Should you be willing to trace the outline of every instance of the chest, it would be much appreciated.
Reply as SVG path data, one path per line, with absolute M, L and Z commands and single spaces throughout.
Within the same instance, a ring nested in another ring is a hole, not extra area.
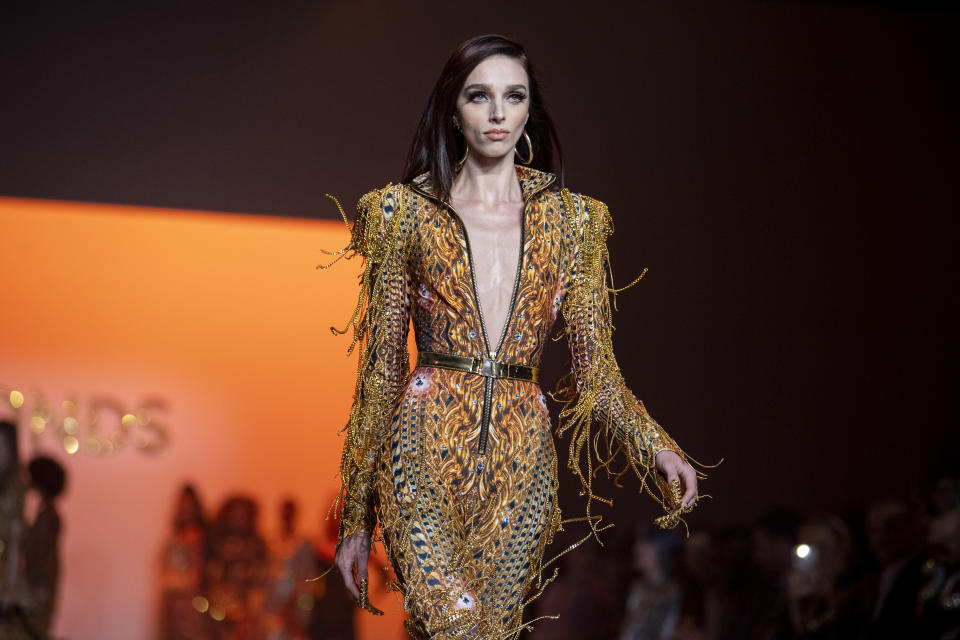
M 471 215 L 470 208 L 438 209 L 431 206 L 418 210 L 412 217 L 415 223 L 409 246 L 408 265 L 412 279 L 414 314 L 423 321 L 440 322 L 444 332 L 462 323 L 472 327 L 480 339 L 479 313 L 483 315 L 490 348 L 513 316 L 523 321 L 556 311 L 556 302 L 566 280 L 567 252 L 562 222 L 555 208 L 547 198 L 515 208 L 496 218 Z
M 523 228 L 524 203 L 519 201 L 495 206 L 487 206 L 466 202 L 456 203 L 456 212 L 462 224 L 468 250 L 473 261 L 473 276 L 482 305 L 488 308 L 498 308 L 504 306 L 512 290 L 520 263 Z

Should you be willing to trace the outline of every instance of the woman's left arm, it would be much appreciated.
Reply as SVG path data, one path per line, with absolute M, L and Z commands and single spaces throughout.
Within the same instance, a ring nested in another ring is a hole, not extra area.
M 663 497 L 658 499 L 669 513 L 657 522 L 664 526 L 674 526 L 679 520 L 679 514 L 690 511 L 697 498 L 697 474 L 678 445 L 650 415 L 643 404 L 626 385 L 613 352 L 612 339 L 613 328 L 607 274 L 610 267 L 605 238 L 613 231 L 608 208 L 601 202 L 564 191 L 562 195 L 572 237 L 568 259 L 568 276 L 562 310 L 567 329 L 573 368 L 570 389 L 574 395 L 561 414 L 561 432 L 572 427 L 571 453 L 577 467 L 584 448 L 596 447 L 589 435 L 591 417 L 603 425 L 615 455 L 617 446 L 624 450 L 629 465 L 644 483 L 651 474 Z M 589 478 L 580 473 L 581 479 L 589 486 Z

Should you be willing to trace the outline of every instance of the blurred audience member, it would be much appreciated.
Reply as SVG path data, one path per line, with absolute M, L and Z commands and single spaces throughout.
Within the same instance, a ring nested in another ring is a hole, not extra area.
M 268 573 L 268 556 L 266 544 L 257 531 L 257 504 L 247 496 L 235 496 L 228 499 L 220 510 L 211 540 L 211 555 L 206 568 L 206 576 L 210 617 L 215 621 L 213 638 L 217 640 L 258 640 L 264 637 L 263 619 Z
M 808 520 L 800 529 L 794 562 L 788 581 L 789 609 L 794 633 L 797 638 L 838 639 L 851 639 L 860 637 L 863 629 L 863 586 L 851 572 L 854 559 L 853 539 L 848 525 L 838 516 L 820 516 Z
M 705 594 L 710 584 L 716 580 L 716 574 L 712 562 L 712 538 L 708 532 L 702 530 L 692 533 L 682 546 L 680 575 L 682 592 L 681 605 L 681 615 L 675 635 L 675 640 L 708 640 L 706 629 L 706 601 Z
M 311 613 L 317 603 L 314 590 L 316 585 L 308 580 L 318 575 L 318 564 L 310 540 L 298 534 L 297 527 L 298 508 L 294 501 L 288 499 L 282 503 L 280 511 L 280 533 L 270 544 L 270 584 L 268 600 L 267 640 L 305 640 Z
M 161 595 L 161 640 L 187 640 L 207 638 L 208 619 L 203 614 L 210 605 L 203 597 L 204 564 L 206 559 L 207 525 L 201 501 L 195 488 L 188 483 L 181 488 L 175 507 L 171 536 L 164 547 L 162 558 Z
M 632 549 L 632 567 L 636 573 L 635 579 L 631 582 L 627 593 L 626 610 L 619 636 L 620 640 L 672 640 L 679 619 L 681 608 L 681 589 L 677 577 L 677 556 L 679 549 L 679 540 L 675 532 L 652 529 L 637 537 Z
M 920 573 L 924 557 L 920 551 L 921 531 L 916 514 L 904 500 L 889 497 L 874 501 L 867 510 L 866 521 L 868 545 L 877 566 L 877 571 L 872 580 L 872 592 L 870 596 L 870 622 L 865 636 L 871 640 L 908 638 L 916 629 L 916 602 L 921 580 Z
M 618 596 L 623 592 L 613 578 L 617 568 L 609 566 L 616 561 L 617 554 L 611 553 L 601 555 L 598 551 L 600 547 L 593 539 L 589 539 L 574 551 L 565 555 L 566 566 L 560 570 L 558 579 L 549 585 L 541 597 L 536 601 L 538 613 L 550 616 L 561 616 L 556 620 L 544 620 L 535 624 L 535 637 L 539 640 L 578 640 L 584 638 L 612 638 L 617 636 L 623 603 Z M 544 579 L 550 578 L 551 573 L 546 573 Z
M 787 581 L 792 567 L 801 519 L 799 515 L 789 510 L 778 510 L 768 513 L 756 522 L 751 532 L 753 561 L 757 569 L 760 589 L 757 607 L 759 616 L 751 637 L 754 640 L 788 640 L 793 637 L 787 602 Z
M 926 559 L 922 566 L 923 582 L 917 600 L 918 623 L 916 637 L 929 638 L 936 640 L 954 640 L 960 637 L 960 476 L 947 476 L 939 479 L 934 486 L 929 501 L 929 520 L 926 539 Z
M 21 477 L 17 428 L 11 422 L 0 422 L 0 637 L 4 640 L 17 640 L 36 637 L 29 629 L 24 613 L 30 609 L 22 574 L 22 551 L 21 546 L 24 530 L 24 509 L 25 487 Z
M 62 466 L 53 458 L 38 455 L 27 464 L 30 486 L 39 496 L 39 507 L 36 517 L 27 530 L 24 543 L 25 582 L 30 594 L 31 606 L 30 618 L 34 630 L 41 635 L 49 634 L 57 597 L 60 569 L 59 545 L 61 521 L 55 502 L 65 489 L 66 475 Z
M 960 640 L 960 477 L 942 477 L 931 490 L 925 515 L 900 498 L 876 499 L 863 514 L 848 520 L 828 514 L 801 521 L 800 515 L 788 510 L 773 511 L 759 519 L 749 531 L 737 528 L 715 533 L 702 530 L 682 541 L 675 532 L 651 529 L 636 538 L 618 537 L 624 552 L 599 556 L 590 541 L 562 559 L 566 566 L 537 602 L 538 610 L 561 620 L 537 620 L 532 638 L 542 640 L 619 637 L 623 640 L 868 640 L 905 639 Z M 324 518 L 320 538 L 313 543 L 298 531 L 298 506 L 291 498 L 281 503 L 278 534 L 267 545 L 257 531 L 257 504 L 246 496 L 233 496 L 221 508 L 214 529 L 208 530 L 197 491 L 186 484 L 177 502 L 172 536 L 164 548 L 163 640 L 352 640 L 356 606 L 332 567 L 338 520 Z M 28 466 L 31 488 L 41 496 L 37 520 L 23 533 L 24 488 L 19 476 L 15 428 L 0 426 L 0 553 L 4 608 L 0 623 L 0 640 L 29 640 L 46 637 L 56 598 L 60 520 L 54 504 L 66 484 L 63 469 L 51 458 L 37 457 Z M 855 537 L 848 522 L 866 524 Z M 630 557 L 629 565 L 614 559 Z
M 334 560 L 339 520 L 324 514 L 321 523 L 321 535 L 316 542 L 314 547 L 317 575 L 312 577 L 311 583 L 316 601 L 308 624 L 307 637 L 311 640 L 352 640 L 355 634 L 354 625 L 354 618 L 357 611 L 353 597 L 346 589 L 342 579 L 334 568 Z M 371 578 L 375 576 L 376 572 L 370 571 Z
M 752 557 L 752 540 L 750 532 L 744 528 L 732 528 L 714 535 L 711 556 L 708 561 L 712 564 L 713 579 L 710 583 L 706 593 L 706 630 L 711 640 L 742 640 L 750 637 L 762 614 L 761 609 L 763 587 Z

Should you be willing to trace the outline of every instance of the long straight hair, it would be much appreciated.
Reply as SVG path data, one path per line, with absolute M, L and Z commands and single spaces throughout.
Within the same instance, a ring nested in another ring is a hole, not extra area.
M 502 35 L 479 35 L 462 43 L 448 59 L 434 87 L 413 139 L 403 171 L 403 182 L 408 183 L 422 173 L 428 173 L 435 193 L 443 203 L 448 200 L 457 162 L 466 152 L 466 143 L 463 136 L 453 125 L 458 96 L 467 78 L 477 65 L 490 56 L 503 55 L 517 60 L 525 67 L 529 80 L 529 117 L 525 128 L 533 146 L 533 157 L 528 166 L 542 171 L 553 172 L 554 153 L 558 162 L 560 183 L 563 184 L 563 157 L 556 130 L 544 104 L 542 93 L 532 66 L 522 45 Z

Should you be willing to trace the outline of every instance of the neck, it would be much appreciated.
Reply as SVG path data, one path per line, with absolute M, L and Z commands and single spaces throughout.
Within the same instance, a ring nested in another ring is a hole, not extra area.
M 474 154 L 470 154 L 460 171 L 455 177 L 451 186 L 451 198 L 456 200 L 477 201 L 486 204 L 495 204 L 507 201 L 521 201 L 523 196 L 514 166 L 512 154 L 497 158 L 487 158 Z

